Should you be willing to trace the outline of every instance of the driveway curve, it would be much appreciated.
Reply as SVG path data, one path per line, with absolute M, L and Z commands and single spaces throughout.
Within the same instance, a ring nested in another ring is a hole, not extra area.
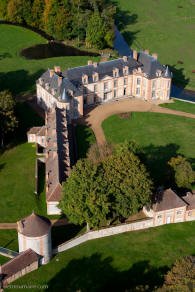
M 195 115 L 188 113 L 161 107 L 158 104 L 163 102 L 153 102 L 140 100 L 135 98 L 133 99 L 124 99 L 110 103 L 100 105 L 96 107 L 91 107 L 86 110 L 83 117 L 79 119 L 74 122 L 76 124 L 85 125 L 91 128 L 95 134 L 96 140 L 98 145 L 105 143 L 106 139 L 101 125 L 103 121 L 107 118 L 112 115 L 117 114 L 124 112 L 153 112 L 166 114 L 170 114 L 187 117 L 195 118 Z

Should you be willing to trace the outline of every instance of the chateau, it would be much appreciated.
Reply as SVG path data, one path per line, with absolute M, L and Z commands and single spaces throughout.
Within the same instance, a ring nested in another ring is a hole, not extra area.
M 157 54 L 150 55 L 148 50 L 139 53 L 134 50 L 132 56 L 124 56 L 118 59 L 101 63 L 92 63 L 92 61 L 88 61 L 88 65 L 69 69 L 62 72 L 59 66 L 55 66 L 53 71 L 48 69 L 37 81 L 37 100 L 39 105 L 46 110 L 56 107 L 61 109 L 65 109 L 68 123 L 70 123 L 72 119 L 76 119 L 83 116 L 83 110 L 85 106 L 108 102 L 127 97 L 134 97 L 146 100 L 156 100 L 154 99 L 168 100 L 170 96 L 171 81 L 172 75 L 167 66 L 161 65 L 157 58 Z

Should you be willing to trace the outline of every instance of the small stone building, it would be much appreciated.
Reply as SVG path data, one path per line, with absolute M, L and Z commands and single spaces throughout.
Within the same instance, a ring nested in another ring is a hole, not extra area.
M 0 288 L 6 286 L 17 279 L 26 274 L 34 270 L 38 269 L 39 265 L 40 256 L 35 252 L 31 249 L 27 249 L 26 251 L 22 252 L 17 256 L 8 262 L 0 266 Z
M 28 144 L 29 143 L 36 143 L 43 147 L 45 147 L 46 143 L 45 135 L 46 133 L 46 127 L 44 126 L 40 127 L 32 127 L 27 133 Z
M 192 192 L 187 192 L 186 196 L 183 197 L 183 200 L 187 203 L 186 212 L 186 221 L 190 221 L 195 220 L 195 194 L 190 193 Z
M 40 263 L 43 264 L 47 264 L 50 260 L 52 256 L 52 252 L 51 231 L 51 224 L 50 220 L 45 217 L 37 215 L 33 213 L 31 215 L 17 222 L 18 235 L 19 251 L 20 252 L 22 252 L 28 250 L 29 248 L 36 252 L 37 254 L 41 256 L 41 260 Z

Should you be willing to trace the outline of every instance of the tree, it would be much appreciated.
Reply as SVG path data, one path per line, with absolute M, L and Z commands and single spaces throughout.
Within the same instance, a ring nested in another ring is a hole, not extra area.
M 5 90 L 0 92 L 0 127 L 1 143 L 2 149 L 4 146 L 4 138 L 5 134 L 9 132 L 14 130 L 14 129 L 18 124 L 17 120 L 15 116 L 14 110 L 15 106 L 15 101 L 12 96 L 10 92 L 7 90 Z
M 106 43 L 105 38 L 107 31 L 107 26 L 104 20 L 100 17 L 99 13 L 95 13 L 89 18 L 86 32 L 86 42 L 93 46 L 94 46 L 99 49 L 103 49 L 104 48 Z
M 180 155 L 179 155 L 175 158 L 176 157 L 171 158 L 168 164 L 170 167 L 169 172 L 170 170 L 170 177 L 174 184 L 176 184 L 177 187 L 182 188 L 186 188 L 190 189 L 192 186 L 192 184 L 195 180 L 195 173 L 192 169 L 191 165 L 190 164 L 186 159 L 186 158 Z
M 32 8 L 32 18 L 31 25 L 35 27 L 40 28 L 40 29 L 43 28 L 43 15 L 45 7 L 45 1 L 43 0 L 34 0 Z
M 193 289 L 195 286 L 195 257 L 191 256 L 187 256 L 177 260 L 174 264 L 172 268 L 167 274 L 165 277 L 165 282 L 162 288 L 162 291 L 178 291 L 187 292 L 194 291 Z
M 9 0 L 1 0 L 0 3 L 0 18 L 3 19 L 7 19 L 7 6 L 9 2 Z
M 32 15 L 31 14 L 31 8 L 32 8 L 31 4 L 31 0 L 11 0 L 8 5 L 7 7 L 8 19 L 12 22 L 26 24 L 30 24 L 31 22 Z
M 153 184 L 146 170 L 144 165 L 140 162 L 139 158 L 132 153 L 127 151 L 112 155 L 107 159 L 103 161 L 104 167 L 104 179 L 106 183 L 107 187 L 108 194 L 112 199 L 112 212 L 117 214 L 118 216 L 122 216 L 126 218 L 131 215 L 136 213 L 145 205 L 149 205 L 151 201 L 152 192 Z
M 76 165 L 73 168 L 70 176 L 67 180 L 63 185 L 63 195 L 62 199 L 59 204 L 59 206 L 63 213 L 75 224 L 79 224 L 88 223 L 90 227 L 96 227 L 106 223 L 107 217 L 109 214 L 109 208 L 110 204 L 109 199 L 105 191 L 106 186 L 104 182 L 103 173 L 102 169 L 99 165 L 95 165 L 86 159 L 78 161 Z

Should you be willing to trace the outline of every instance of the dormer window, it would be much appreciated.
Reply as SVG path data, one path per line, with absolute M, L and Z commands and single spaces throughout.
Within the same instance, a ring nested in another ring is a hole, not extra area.
M 98 80 L 98 73 L 96 72 L 94 72 L 92 76 L 93 78 L 93 82 L 97 82 Z
M 88 77 L 85 73 L 82 77 L 82 82 L 83 84 L 87 84 L 88 82 Z
M 128 75 L 128 67 L 126 65 L 123 69 L 123 73 L 125 77 L 126 76 Z
M 140 74 L 142 71 L 142 70 L 139 66 L 138 71 Z
M 117 68 L 116 67 L 113 71 L 113 77 L 116 77 L 114 78 L 119 77 L 119 69 Z
M 161 76 L 162 72 L 159 70 L 156 71 L 156 76 L 159 77 Z
M 50 86 L 50 84 L 48 83 L 45 84 L 45 89 L 48 90 L 49 90 Z

